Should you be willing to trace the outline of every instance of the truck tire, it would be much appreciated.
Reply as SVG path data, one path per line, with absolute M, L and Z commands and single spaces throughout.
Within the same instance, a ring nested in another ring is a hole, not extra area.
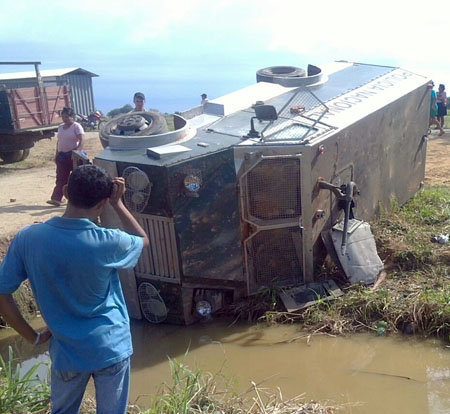
M 168 132 L 168 128 L 167 123 L 165 119 L 162 115 L 157 112 L 151 111 L 145 112 L 133 112 L 126 114 L 122 114 L 106 122 L 102 127 L 99 133 L 100 141 L 105 149 L 109 142 L 109 137 L 114 131 L 116 127 L 118 122 L 122 118 L 127 117 L 131 115 L 139 115 L 143 117 L 148 123 L 148 127 L 138 132 L 128 135 L 131 136 L 146 136 L 162 134 Z
M 22 157 L 20 161 L 22 161 L 26 159 L 29 155 L 30 153 L 30 149 L 25 149 L 24 148 Z
M 29 152 L 29 150 L 16 150 L 14 151 L 0 152 L 0 157 L 6 164 L 20 161 L 28 156 Z M 24 151 L 28 151 L 28 152 L 24 157 Z
M 276 78 L 294 78 L 305 77 L 306 73 L 304 69 L 296 67 L 290 66 L 273 66 L 258 70 L 256 74 L 257 82 L 261 82 L 277 83 Z

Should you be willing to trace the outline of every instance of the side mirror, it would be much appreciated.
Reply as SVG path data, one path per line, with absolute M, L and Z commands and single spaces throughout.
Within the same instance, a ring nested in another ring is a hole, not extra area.
M 273 121 L 278 119 L 277 111 L 276 110 L 274 106 L 270 105 L 255 105 L 254 108 L 255 114 L 257 119 L 261 121 Z
M 253 107 L 256 116 L 251 117 L 251 127 L 249 133 L 242 138 L 259 138 L 260 136 L 259 132 L 255 130 L 254 123 L 255 118 L 261 121 L 273 121 L 278 119 L 278 116 L 275 107 L 271 105 L 256 105 Z

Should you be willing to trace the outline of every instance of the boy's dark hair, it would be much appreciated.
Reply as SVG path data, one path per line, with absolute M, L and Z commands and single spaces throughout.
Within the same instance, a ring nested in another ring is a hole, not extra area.
M 76 168 L 69 177 L 68 184 L 68 195 L 69 203 L 76 207 L 88 209 L 93 207 L 102 200 L 110 197 L 113 186 L 111 177 L 106 171 L 94 165 L 83 165 Z
M 62 114 L 66 114 L 71 117 L 74 117 L 75 113 L 73 109 L 69 107 L 64 107 L 61 112 L 61 116 Z

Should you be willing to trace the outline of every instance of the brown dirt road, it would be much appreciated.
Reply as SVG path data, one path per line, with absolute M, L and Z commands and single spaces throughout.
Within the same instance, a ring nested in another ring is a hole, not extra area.
M 53 162 L 56 140 L 40 140 L 31 151 L 30 156 L 24 161 L 14 164 L 0 164 L 0 258 L 2 258 L 11 239 L 18 230 L 27 225 L 45 221 L 53 216 L 62 214 L 64 207 L 57 208 L 49 206 L 46 202 L 49 198 L 55 182 L 55 167 Z M 425 184 L 430 185 L 443 185 L 450 186 L 450 132 L 448 129 L 444 136 L 438 137 L 437 132 L 433 131 L 428 142 Z M 95 131 L 86 133 L 84 149 L 91 159 L 103 149 Z
M 38 141 L 27 159 L 21 162 L 13 164 L 0 164 L 0 259 L 2 258 L 10 241 L 17 231 L 23 227 L 28 225 L 45 221 L 56 215 L 61 215 L 65 207 L 53 207 L 45 203 L 50 197 L 55 183 L 56 175 L 55 165 L 53 161 L 56 143 L 56 138 Z M 103 149 L 98 136 L 98 132 L 88 132 L 85 136 L 84 150 L 91 159 Z

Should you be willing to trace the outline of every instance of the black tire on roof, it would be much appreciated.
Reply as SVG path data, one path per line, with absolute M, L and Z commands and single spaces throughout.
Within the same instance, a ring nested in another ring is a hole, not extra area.
M 99 134 L 102 145 L 105 147 L 108 145 L 109 139 L 109 135 L 112 135 L 112 133 L 116 127 L 119 120 L 125 117 L 132 115 L 139 115 L 145 118 L 149 123 L 148 127 L 136 133 L 131 134 L 125 136 L 145 136 L 161 134 L 168 132 L 168 128 L 167 123 L 164 117 L 160 113 L 152 111 L 147 111 L 145 112 L 134 112 L 126 114 L 122 114 L 106 122 L 102 127 Z
M 304 69 L 296 67 L 290 66 L 273 66 L 271 67 L 264 68 L 257 71 L 257 81 L 273 82 L 274 78 L 284 78 L 301 77 L 305 77 L 306 73 Z

